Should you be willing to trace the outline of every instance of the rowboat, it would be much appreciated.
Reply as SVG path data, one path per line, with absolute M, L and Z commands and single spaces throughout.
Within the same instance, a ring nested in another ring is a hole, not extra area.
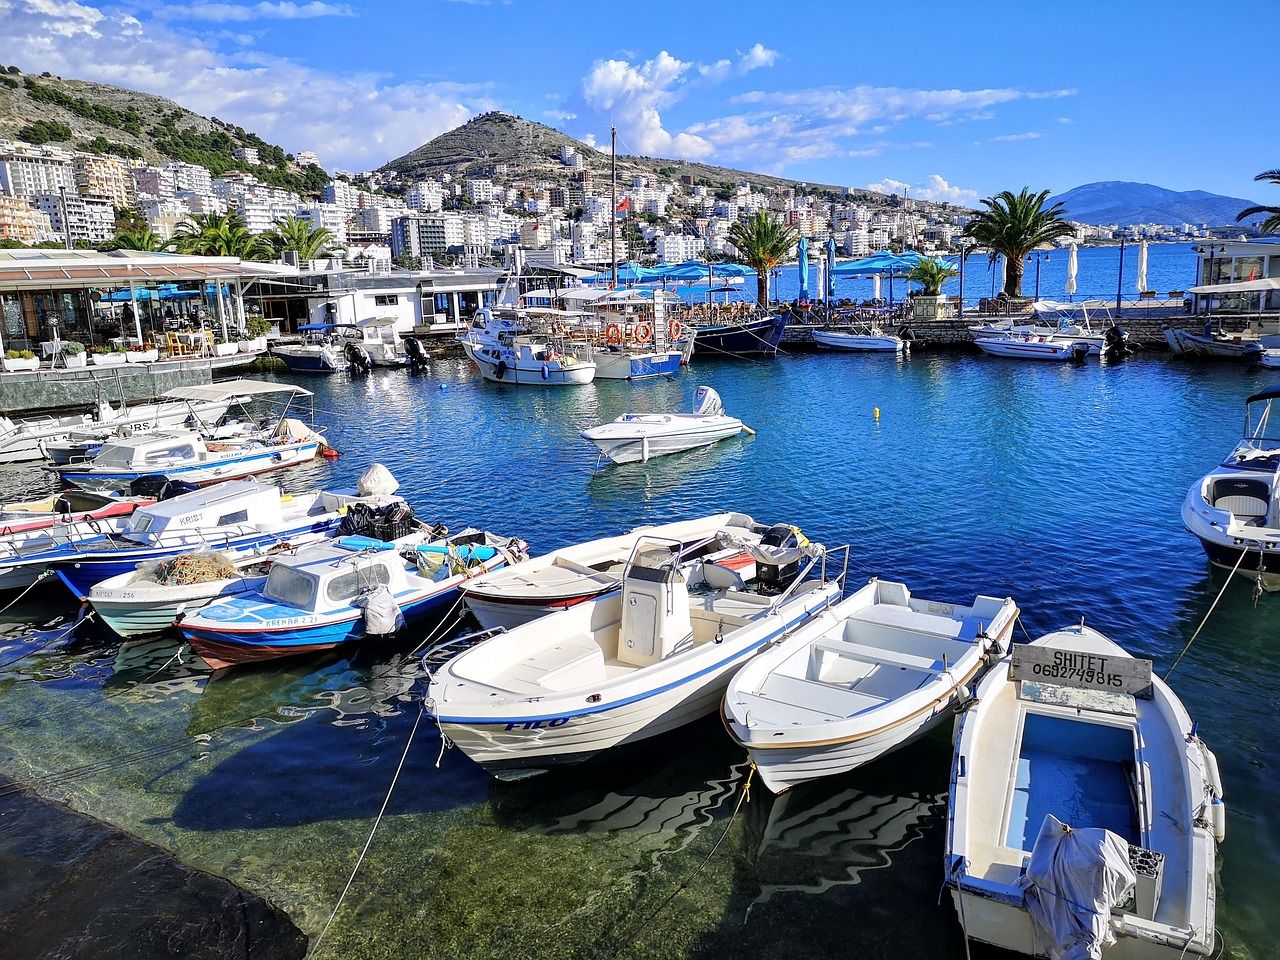
M 912 741 L 948 718 L 992 659 L 1001 657 L 1009 645 L 1018 607 L 1010 600 L 979 596 L 968 606 L 913 598 L 905 584 L 874 580 L 747 664 L 731 679 L 722 710 L 729 735 L 747 750 L 764 783 L 776 794 L 816 778 L 846 773 Z
M 962 927 L 969 938 L 1023 954 L 1161 960 L 1213 955 L 1215 943 L 1215 860 L 1226 825 L 1218 765 L 1176 695 L 1151 670 L 1150 661 L 1137 660 L 1097 631 L 1080 624 L 1018 646 L 981 681 L 974 705 L 960 716 L 954 748 L 947 835 L 946 878 Z
M 757 567 L 750 582 L 731 569 L 708 560 L 685 565 L 680 542 L 645 535 L 636 542 L 622 575 L 622 588 L 482 641 L 450 660 L 434 674 L 424 708 L 450 740 L 484 769 L 501 777 L 519 777 L 586 760 L 608 750 L 669 732 L 715 711 L 732 674 L 760 650 L 813 618 L 839 597 L 844 573 L 828 576 L 827 552 L 818 545 L 750 548 Z
M 485 629 L 511 628 L 619 590 L 623 571 L 634 546 L 641 537 L 657 537 L 681 543 L 687 562 L 711 557 L 738 570 L 745 579 L 754 575 L 754 560 L 743 552 L 742 544 L 758 543 L 769 529 L 743 514 L 723 513 L 697 519 L 653 526 L 642 526 L 622 535 L 567 546 L 472 580 L 462 587 L 466 607 Z
M 699 386 L 695 392 L 692 411 L 685 413 L 659 414 L 625 414 L 611 422 L 585 430 L 580 436 L 596 445 L 602 454 L 614 463 L 648 462 L 651 458 L 707 446 L 739 434 L 743 428 L 741 420 L 726 416 L 718 392 L 707 386 Z

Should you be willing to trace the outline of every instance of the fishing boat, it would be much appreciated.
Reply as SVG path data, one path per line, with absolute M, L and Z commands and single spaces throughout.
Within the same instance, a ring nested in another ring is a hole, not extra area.
M 982 336 L 975 338 L 974 342 L 983 352 L 993 356 L 1011 358 L 1022 358 L 1062 362 L 1066 361 L 1083 362 L 1090 352 L 1089 343 L 1029 334 L 1019 336 Z
M 699 356 L 712 357 L 768 355 L 775 355 L 789 320 L 789 313 L 784 311 L 757 319 L 717 323 L 699 324 L 695 326 L 696 335 L 693 344 L 693 353 Z
M 1280 425 L 1273 429 L 1270 422 L 1274 404 L 1280 399 L 1280 387 L 1271 387 L 1246 398 L 1242 438 L 1220 465 L 1192 484 L 1182 504 L 1182 517 L 1185 528 L 1199 540 L 1211 564 L 1231 570 L 1238 568 L 1259 579 L 1264 589 L 1280 589 L 1280 484 Z
M 670 376 L 678 372 L 689 345 L 683 342 L 685 337 L 694 335 L 680 321 L 670 315 L 670 309 L 677 299 L 660 291 L 651 291 L 646 296 L 635 290 L 604 291 L 589 303 L 585 314 L 575 328 L 588 336 L 591 348 L 587 358 L 596 363 L 596 379 L 644 380 L 660 376 Z
M 1215 862 L 1226 824 L 1218 765 L 1177 696 L 1152 672 L 1150 660 L 1137 660 L 1100 633 L 1081 624 L 1018 646 L 978 686 L 975 704 L 959 716 L 951 777 L 945 879 L 967 938 L 1023 954 L 1161 960 L 1213 955 L 1215 940 Z
M 687 563 L 709 558 L 738 571 L 746 580 L 754 576 L 755 562 L 741 545 L 757 543 L 773 529 L 773 538 L 781 544 L 792 528 L 769 528 L 740 513 L 722 513 L 691 520 L 653 526 L 641 526 L 625 534 L 572 545 L 517 563 L 499 572 L 475 578 L 462 587 L 466 607 L 485 629 L 508 629 L 619 590 L 625 564 L 639 538 L 649 536 L 680 542 Z
M 889 352 L 899 354 L 910 353 L 910 343 L 898 335 L 887 333 L 876 324 L 865 324 L 860 327 L 847 330 L 813 330 L 812 335 L 815 345 L 826 349 L 855 352 Z
M 433 675 L 424 708 L 451 741 L 486 770 L 500 776 L 526 776 L 559 765 L 582 762 L 606 750 L 669 732 L 715 711 L 732 674 L 761 649 L 813 618 L 839 597 L 845 571 L 829 574 L 827 553 L 820 545 L 746 546 L 755 561 L 754 577 L 748 581 L 732 568 L 708 560 L 686 565 L 681 542 L 645 535 L 636 541 L 622 574 L 622 589 L 483 640 L 450 660 Z
M 9 543 L 39 535 L 56 526 L 100 524 L 104 521 L 121 520 L 131 515 L 138 506 L 150 503 L 149 499 L 136 497 L 122 498 L 80 491 L 66 491 L 38 500 L 0 504 L 0 540 Z
M 89 533 L 47 548 L 5 550 L 0 543 L 0 586 L 6 576 L 25 574 L 29 582 L 46 569 L 52 569 L 77 597 L 87 597 L 92 586 L 109 578 L 134 571 L 138 564 L 201 550 L 219 550 L 235 555 L 285 544 L 296 546 L 331 536 L 358 506 L 379 507 L 404 504 L 401 497 L 375 493 L 314 491 L 288 495 L 277 487 L 250 480 L 236 479 L 136 509 L 119 532 Z M 348 525 L 351 534 L 363 532 Z
M 1186 356 L 1254 360 L 1261 360 L 1266 349 L 1280 347 L 1280 336 L 1260 336 L 1255 329 L 1249 328 L 1233 333 L 1227 333 L 1206 323 L 1204 329 L 1199 333 L 1167 324 L 1162 325 L 1162 332 L 1173 353 Z
M 519 333 L 520 325 L 513 317 L 499 316 L 488 307 L 478 310 L 471 325 L 459 338 L 464 351 L 486 380 L 521 385 L 578 385 L 590 383 L 596 375 L 596 363 L 577 357 L 565 342 L 555 337 Z
M 262 551 L 249 551 L 239 555 L 229 555 L 214 551 L 188 553 L 138 565 L 136 569 L 102 581 L 89 590 L 88 601 L 100 619 L 118 635 L 127 638 L 159 633 L 173 626 L 176 619 L 219 598 L 241 594 L 261 586 L 273 560 L 287 554 L 278 545 Z
M 320 373 L 333 373 L 347 368 L 348 362 L 341 346 L 332 335 L 333 325 L 328 323 L 312 323 L 299 326 L 298 331 L 303 335 L 300 342 L 288 344 L 274 344 L 270 351 L 280 359 L 291 372 Z
M 215 669 L 280 657 L 328 650 L 373 635 L 389 635 L 451 602 L 464 581 L 524 558 L 524 542 L 469 528 L 453 536 L 424 529 L 391 542 L 361 536 L 345 537 L 302 549 L 294 556 L 275 560 L 263 585 L 233 597 L 224 597 L 184 617 L 178 625 L 182 635 L 202 659 Z
M 246 437 L 217 441 L 207 440 L 197 432 L 160 432 L 112 440 L 104 444 L 93 459 L 85 463 L 73 462 L 51 468 L 64 484 L 91 491 L 110 491 L 125 488 L 141 477 L 162 477 L 202 485 L 249 477 L 304 463 L 314 459 L 325 445 L 323 437 L 297 419 L 285 418 L 274 430 L 257 432 Z
M 875 579 L 747 664 L 731 679 L 722 708 L 729 735 L 747 750 L 763 781 L 775 794 L 817 778 L 846 773 L 912 741 L 952 716 L 955 705 L 969 696 L 971 686 L 991 662 L 1008 650 L 1018 609 L 1012 600 L 979 596 L 968 606 L 914 598 L 904 584 Z
M 596 445 L 603 456 L 616 463 L 648 462 L 651 458 L 708 446 L 739 434 L 744 429 L 741 421 L 724 414 L 721 399 L 714 389 L 704 385 L 696 388 L 692 412 L 668 414 L 625 414 L 611 422 L 583 431 L 580 436 Z

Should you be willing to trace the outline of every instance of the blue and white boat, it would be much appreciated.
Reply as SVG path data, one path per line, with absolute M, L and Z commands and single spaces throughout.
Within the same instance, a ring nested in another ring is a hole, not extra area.
M 330 335 L 334 325 L 322 323 L 301 325 L 298 331 L 304 335 L 301 343 L 273 345 L 271 352 L 280 359 L 291 372 L 332 373 L 347 369 L 348 361 L 341 345 Z
M 215 670 L 250 662 L 331 649 L 370 635 L 386 635 L 455 601 L 461 583 L 525 557 L 524 542 L 470 529 L 449 537 L 425 530 L 388 542 L 362 536 L 344 537 L 299 551 L 296 555 L 275 562 L 262 588 L 220 600 L 189 615 L 178 626 L 196 653 Z
M 320 491 L 288 495 L 276 487 L 253 481 L 231 481 L 137 509 L 121 532 L 87 535 L 50 549 L 25 552 L 0 559 L 0 566 L 12 575 L 21 570 L 33 579 L 49 568 L 79 597 L 87 597 L 95 583 L 133 571 L 138 564 L 199 550 L 219 550 L 233 556 L 282 544 L 301 545 L 334 536 L 351 506 L 358 503 L 380 508 L 404 500 L 392 495 L 379 494 L 368 496 Z

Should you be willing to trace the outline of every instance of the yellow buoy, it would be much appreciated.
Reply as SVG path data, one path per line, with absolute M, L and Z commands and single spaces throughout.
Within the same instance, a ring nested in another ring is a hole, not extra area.
M 876 406 L 873 410 L 873 417 L 877 422 L 880 418 L 880 409 Z

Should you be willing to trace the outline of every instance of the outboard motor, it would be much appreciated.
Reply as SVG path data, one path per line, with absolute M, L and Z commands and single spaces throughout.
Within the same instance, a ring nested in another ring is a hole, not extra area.
M 372 362 L 368 353 L 362 345 L 354 343 L 347 343 L 344 348 L 344 356 L 351 368 L 355 371 L 367 373 L 372 369 Z
M 799 573 L 801 540 L 798 533 L 794 527 L 779 524 L 771 527 L 762 535 L 760 543 L 762 553 L 757 556 L 757 578 L 764 588 L 780 590 L 786 587 Z M 768 562 L 760 558 L 764 555 L 774 555 L 778 562 Z
M 158 501 L 162 501 L 201 489 L 196 485 L 180 480 L 171 480 L 162 475 L 155 474 L 139 476 L 129 484 L 129 492 L 131 496 L 151 498 Z
M 693 414 L 701 416 L 720 416 L 723 412 L 723 406 L 719 394 L 711 387 L 704 385 L 699 385 L 695 391 L 693 402 Z
M 1102 353 L 1107 360 L 1113 362 L 1122 360 L 1133 352 L 1128 342 L 1128 333 L 1121 328 L 1113 325 L 1104 331 Z
M 429 359 L 425 348 L 420 340 L 414 337 L 410 337 L 403 340 L 404 349 L 411 369 L 419 370 L 425 367 Z
M 1071 344 L 1071 361 L 1076 364 L 1084 364 L 1088 356 L 1090 349 L 1089 343 L 1077 341 Z
M 911 327 L 907 325 L 902 325 L 897 332 L 897 336 L 904 341 L 910 341 L 914 340 L 914 335 Z

